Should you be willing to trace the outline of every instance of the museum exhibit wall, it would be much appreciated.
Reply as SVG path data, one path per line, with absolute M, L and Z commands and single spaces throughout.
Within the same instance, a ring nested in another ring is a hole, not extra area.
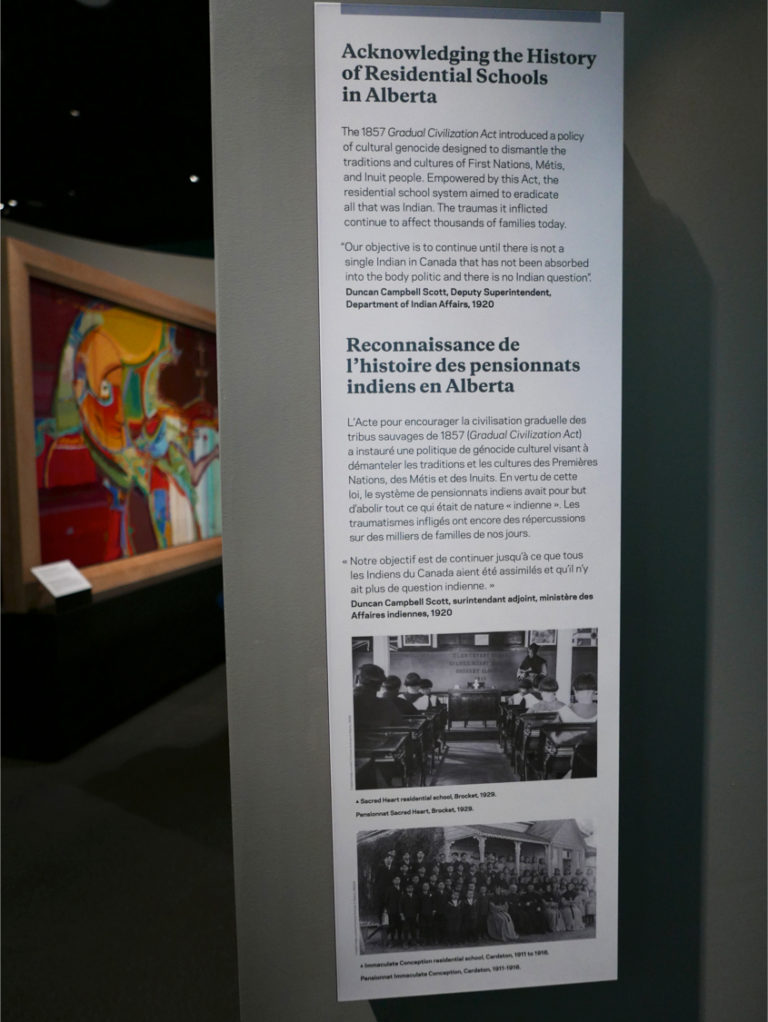
M 215 563 L 181 576 L 168 576 L 97 597 L 92 604 L 62 610 L 20 614 L 3 612 L 3 742 L 6 755 L 50 759 L 64 754 L 177 687 L 224 661 L 221 566 Z M 212 310 L 215 303 L 213 260 L 123 247 L 64 235 L 4 220 L 3 236 L 17 239 Z M 104 664 L 109 664 L 110 685 L 104 685 Z M 141 665 L 129 652 L 141 649 Z
M 335 1002 L 323 581 L 317 292 L 312 4 L 307 0 L 268 0 L 256 6 L 211 0 L 217 275 L 224 461 L 224 556 L 233 800 L 243 1020 L 290 1018 L 386 1019 L 547 1017 L 561 1011 L 573 1018 L 756 1019 L 764 1015 L 764 416 L 764 15 L 761 3 L 631 3 L 620 5 L 626 13 L 624 506 L 620 974 L 618 983 L 346 1005 Z

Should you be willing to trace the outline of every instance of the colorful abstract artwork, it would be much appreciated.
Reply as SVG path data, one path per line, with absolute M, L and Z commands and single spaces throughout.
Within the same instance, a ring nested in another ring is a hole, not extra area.
M 159 318 L 32 277 L 30 291 L 36 462 L 42 563 L 68 558 L 81 568 L 221 535 L 220 484 L 215 334 Z

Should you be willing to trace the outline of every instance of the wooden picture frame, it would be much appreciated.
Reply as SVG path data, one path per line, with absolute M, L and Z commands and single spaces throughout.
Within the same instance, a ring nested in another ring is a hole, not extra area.
M 40 512 L 36 459 L 35 386 L 31 300 L 31 289 L 41 283 L 77 292 L 107 310 L 114 307 L 163 320 L 174 329 L 215 333 L 215 313 L 203 308 L 20 241 L 6 237 L 3 244 L 2 379 L 2 579 L 4 609 L 21 613 L 40 602 L 40 589 L 29 569 L 41 563 Z M 154 579 L 168 574 L 214 563 L 221 558 L 222 541 L 219 535 L 80 567 L 96 594 Z
M 598 646 L 598 632 L 596 628 L 587 628 L 585 629 L 574 629 L 572 636 L 572 647 L 593 648 Z
M 432 649 L 436 648 L 437 642 L 437 638 L 436 634 L 412 634 L 410 635 L 399 635 L 397 638 L 397 648 L 409 650 L 426 649 Z
M 551 629 L 543 630 L 529 630 L 526 645 L 529 646 L 533 643 L 541 647 L 546 646 L 557 646 L 557 629 Z

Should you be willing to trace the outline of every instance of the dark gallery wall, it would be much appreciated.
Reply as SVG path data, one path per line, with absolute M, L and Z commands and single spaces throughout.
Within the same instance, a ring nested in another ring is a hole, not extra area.
M 179 687 L 225 661 L 221 567 L 217 565 L 113 594 L 73 608 L 3 615 L 2 671 L 3 679 L 2 745 L 5 755 L 26 759 L 52 760 L 63 756 Z
M 19 614 L 2 614 L 3 748 L 6 755 L 46 759 L 58 758 L 224 660 L 224 640 L 221 566 L 215 566 L 97 598 L 92 605 Z M 76 238 L 4 219 L 3 234 L 210 309 L 215 306 L 213 260 L 150 252 Z
M 765 5 L 749 0 L 734 7 L 721 0 L 633 0 L 619 5 L 626 13 L 622 666 L 619 979 L 615 983 L 336 1005 L 334 977 L 320 471 L 312 5 L 309 0 L 266 0 L 255 7 L 211 0 L 217 274 L 225 464 L 225 575 L 233 796 L 243 1018 L 414 1019 L 591 1019 L 763 1020 L 764 1016 L 765 680 L 764 651 L 765 93 Z M 286 874 L 296 880 L 287 899 L 278 880 Z

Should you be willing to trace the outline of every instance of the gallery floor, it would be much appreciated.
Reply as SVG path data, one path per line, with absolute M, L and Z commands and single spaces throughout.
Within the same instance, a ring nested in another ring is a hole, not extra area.
M 234 1022 L 238 1018 L 236 957 L 228 769 L 225 675 L 223 666 L 193 682 L 64 759 L 51 764 L 7 759 L 3 760 L 3 1019 L 7 1022 L 132 1022 L 138 1019 L 161 1019 L 165 1022 Z

